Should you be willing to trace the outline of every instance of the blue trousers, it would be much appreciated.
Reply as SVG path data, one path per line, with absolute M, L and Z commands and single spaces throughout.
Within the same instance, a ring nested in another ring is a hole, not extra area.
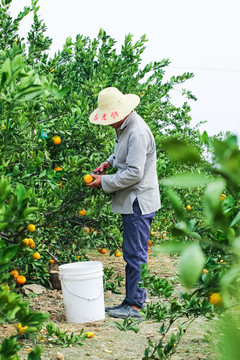
M 146 290 L 139 288 L 137 284 L 141 280 L 140 273 L 142 263 L 147 264 L 148 250 L 148 243 L 150 232 L 150 226 L 155 214 L 155 212 L 146 215 L 142 215 L 137 199 L 134 200 L 133 207 L 133 214 L 122 214 L 123 222 L 123 243 L 122 247 L 123 251 L 123 257 L 126 263 L 125 271 L 126 289 L 126 293 L 125 302 L 131 305 L 136 305 L 141 308 L 142 308 L 146 298 Z

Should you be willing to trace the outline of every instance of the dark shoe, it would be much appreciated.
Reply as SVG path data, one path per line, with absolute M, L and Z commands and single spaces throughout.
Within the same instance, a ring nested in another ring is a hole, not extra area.
M 125 303 L 125 301 L 124 301 L 119 305 L 118 305 L 111 307 L 107 307 L 105 308 L 105 312 L 107 312 L 111 310 L 115 310 L 121 308 Z
M 141 320 L 142 318 L 142 317 L 137 310 L 134 309 L 131 305 L 125 304 L 123 305 L 117 309 L 108 311 L 108 315 L 115 318 L 120 318 L 124 319 L 128 317 L 130 317 Z

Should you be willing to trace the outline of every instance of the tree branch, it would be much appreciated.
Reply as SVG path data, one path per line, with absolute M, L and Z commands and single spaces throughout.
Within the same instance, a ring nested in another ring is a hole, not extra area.
M 60 117 L 64 115 L 68 114 L 68 112 L 65 112 L 58 115 L 54 116 L 53 116 L 47 119 L 43 119 L 37 122 L 39 124 L 47 121 L 51 121 L 52 120 Z

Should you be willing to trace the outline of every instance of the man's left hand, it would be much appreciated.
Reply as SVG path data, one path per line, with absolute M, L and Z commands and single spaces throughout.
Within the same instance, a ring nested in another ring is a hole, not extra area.
M 86 185 L 92 189 L 99 188 L 101 188 L 101 175 L 99 175 L 91 174 L 93 178 L 94 178 L 96 179 L 92 182 Z

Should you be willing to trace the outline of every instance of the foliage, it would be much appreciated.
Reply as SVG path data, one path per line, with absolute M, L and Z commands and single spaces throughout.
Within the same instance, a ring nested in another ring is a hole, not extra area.
M 114 272 L 114 271 L 113 267 L 109 268 L 110 267 L 104 267 L 104 291 L 110 290 L 111 291 L 114 293 L 121 293 L 121 291 L 118 287 L 122 287 L 123 278 L 120 274 L 116 274 L 113 278 Z
M 38 331 L 49 316 L 49 314 L 44 314 L 36 311 L 34 312 L 28 309 L 28 303 L 22 301 L 22 295 L 16 293 L 14 289 L 16 285 L 12 281 L 11 290 L 7 282 L 11 283 L 10 277 L 9 268 L 12 260 L 16 255 L 19 249 L 19 245 L 11 245 L 7 246 L 4 240 L 0 240 L 0 279 L 1 283 L 0 288 L 0 323 L 17 322 L 17 332 L 20 334 L 30 334 Z M 14 190 L 7 180 L 2 177 L 0 181 L 0 213 L 1 229 L 15 228 L 27 221 L 36 209 L 29 206 L 29 193 L 22 185 L 18 184 Z M 0 347 L 0 358 L 8 360 L 13 359 L 19 359 L 17 353 L 21 348 L 21 346 L 17 340 L 17 335 L 2 340 Z M 37 347 L 29 354 L 28 359 L 40 359 L 41 348 Z M 9 203 L 9 198 L 12 201 Z
M 172 205 L 180 221 L 175 223 L 173 231 L 175 235 L 173 242 L 166 246 L 162 245 L 158 250 L 173 253 L 181 253 L 179 264 L 181 282 L 190 288 L 196 287 L 195 293 L 199 296 L 207 297 L 215 294 L 215 298 L 220 300 L 212 302 L 221 318 L 221 312 L 227 312 L 228 318 L 233 319 L 229 328 L 222 330 L 223 337 L 224 358 L 235 359 L 238 345 L 234 340 L 231 344 L 233 348 L 231 357 L 227 349 L 229 345 L 229 340 L 228 330 L 233 334 L 237 329 L 240 323 L 236 319 L 235 308 L 238 307 L 240 297 L 239 278 L 240 270 L 239 235 L 240 205 L 239 201 L 240 181 L 239 173 L 240 163 L 240 152 L 236 136 L 229 134 L 222 140 L 209 138 L 205 132 L 202 139 L 211 150 L 213 154 L 211 163 L 204 163 L 208 175 L 194 174 L 180 174 L 162 181 L 165 186 L 171 187 L 169 192 Z M 186 187 L 186 183 L 193 188 L 204 187 L 204 194 L 201 204 L 205 218 L 205 227 L 197 226 L 196 219 L 186 217 L 180 199 L 172 188 Z M 171 155 L 179 158 L 180 147 L 176 140 L 175 147 L 170 139 Z M 185 244 L 179 243 L 178 236 L 181 232 L 184 236 Z M 182 151 L 182 161 L 189 161 L 189 157 L 185 157 Z M 185 182 L 181 181 L 184 176 Z
M 145 287 L 152 296 L 157 296 L 157 300 L 146 305 L 146 307 L 142 310 L 146 319 L 156 321 L 161 323 L 159 332 L 161 335 L 159 341 L 155 344 L 149 339 L 149 346 L 145 351 L 143 359 L 170 359 L 175 352 L 178 344 L 192 322 L 200 316 L 204 316 L 210 318 L 214 315 L 213 306 L 204 298 L 200 297 L 197 291 L 188 292 L 188 291 L 183 292 L 183 291 L 176 295 L 174 293 L 174 287 L 176 280 L 161 279 L 154 275 L 150 275 L 147 265 L 142 265 L 141 274 L 142 282 L 138 285 L 141 287 Z M 177 330 L 173 330 L 177 325 Z
M 87 338 L 87 335 L 83 333 L 83 329 L 81 330 L 79 334 L 76 334 L 72 333 L 68 336 L 68 331 L 62 332 L 58 326 L 54 326 L 53 322 L 51 321 L 50 323 L 46 325 L 47 335 L 47 339 L 49 343 L 51 343 L 63 346 L 63 347 L 67 347 L 71 344 L 83 345 L 82 341 L 86 338 Z

